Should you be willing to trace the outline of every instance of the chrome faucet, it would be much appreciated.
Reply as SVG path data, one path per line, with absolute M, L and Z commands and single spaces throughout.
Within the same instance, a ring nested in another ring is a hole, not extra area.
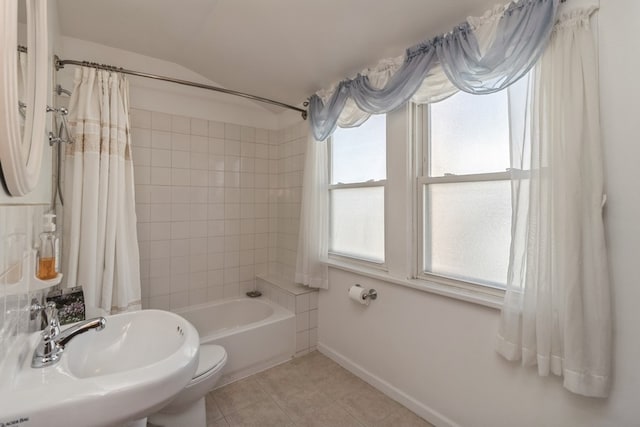
M 55 303 L 50 301 L 45 304 L 44 306 L 36 303 L 31 305 L 30 309 L 33 314 L 41 313 L 45 318 L 46 325 L 42 332 L 42 338 L 34 352 L 31 366 L 34 368 L 41 368 L 55 364 L 60 358 L 66 346 L 73 338 L 90 330 L 94 329 L 97 331 L 103 330 L 106 325 L 106 319 L 102 317 L 87 320 L 79 323 L 61 332 Z

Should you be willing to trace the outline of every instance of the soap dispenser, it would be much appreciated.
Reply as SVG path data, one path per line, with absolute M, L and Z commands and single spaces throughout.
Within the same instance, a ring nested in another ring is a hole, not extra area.
M 53 220 L 57 216 L 51 213 L 43 215 L 43 231 L 40 235 L 40 243 L 38 265 L 37 277 L 42 280 L 49 280 L 56 277 L 59 269 L 58 264 L 59 246 L 58 239 L 55 233 L 56 226 Z

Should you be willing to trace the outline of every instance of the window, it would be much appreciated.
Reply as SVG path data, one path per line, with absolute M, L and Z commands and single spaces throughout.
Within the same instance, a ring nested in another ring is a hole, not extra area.
M 357 128 L 337 128 L 330 139 L 330 176 L 329 196 L 330 210 L 330 229 L 329 250 L 331 254 L 382 264 L 385 260 L 385 214 L 386 156 L 386 115 L 375 115 Z
M 419 277 L 440 276 L 500 288 L 505 286 L 509 255 L 511 216 L 511 194 L 509 166 L 509 118 L 507 90 L 489 95 L 472 95 L 461 92 L 444 101 L 418 108 L 418 131 L 421 159 L 417 181 L 418 207 L 418 226 L 421 230 L 418 251 Z

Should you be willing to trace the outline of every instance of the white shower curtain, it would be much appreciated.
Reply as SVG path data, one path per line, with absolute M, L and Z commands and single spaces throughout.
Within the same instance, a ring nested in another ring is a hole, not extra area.
M 512 243 L 506 293 L 498 335 L 498 351 L 509 360 L 522 360 L 523 365 L 537 365 L 539 375 L 563 375 L 566 389 L 588 396 L 603 397 L 608 394 L 610 378 L 612 329 L 610 307 L 610 291 L 602 214 L 604 201 L 603 156 L 600 138 L 597 64 L 593 35 L 589 26 L 593 8 L 573 11 L 560 17 L 546 51 L 535 68 L 530 87 L 531 109 L 526 121 L 512 127 L 513 209 Z
M 70 102 L 70 124 L 75 142 L 67 146 L 65 161 L 65 194 L 67 199 L 64 205 L 64 263 L 68 286 L 83 286 L 87 311 L 113 313 L 141 308 L 141 295 L 134 195 L 133 166 L 131 158 L 131 146 L 128 114 L 129 104 L 128 81 L 121 74 L 83 67 L 76 69 L 73 93 Z

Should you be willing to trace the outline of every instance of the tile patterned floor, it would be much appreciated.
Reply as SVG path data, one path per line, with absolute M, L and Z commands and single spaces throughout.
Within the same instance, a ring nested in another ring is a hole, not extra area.
M 208 427 L 260 426 L 359 427 L 426 427 L 433 426 L 352 374 L 317 351 L 213 391 L 206 396 Z

